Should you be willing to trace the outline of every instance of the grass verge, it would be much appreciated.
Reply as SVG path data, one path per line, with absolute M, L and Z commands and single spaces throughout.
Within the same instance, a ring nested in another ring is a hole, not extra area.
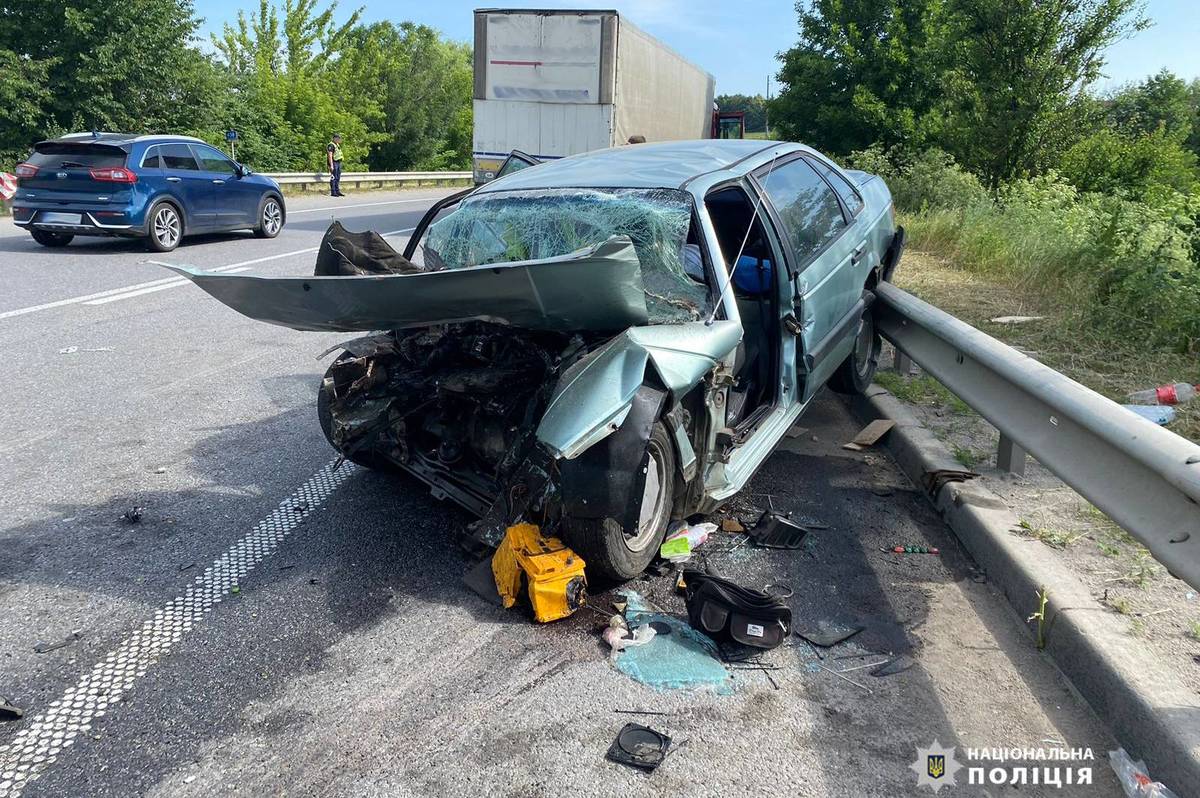
M 1045 293 L 1023 280 L 1012 280 L 997 272 L 980 273 L 958 266 L 947 258 L 920 249 L 927 244 L 916 233 L 894 278 L 897 285 L 1113 400 L 1122 403 L 1131 391 L 1174 382 L 1200 383 L 1200 359 L 1193 354 L 1176 353 L 1146 346 L 1140 341 L 1110 332 L 1090 319 L 1085 304 L 1072 301 L 1072 297 Z M 1186 438 L 1200 443 L 1200 399 L 1177 407 L 1177 418 L 1167 428 Z M 919 381 L 913 380 L 899 390 L 926 397 L 924 404 L 939 399 L 956 413 L 961 402 L 934 395 L 946 391 L 942 385 L 910 387 Z M 1005 325 L 990 320 L 1005 316 L 1042 316 L 1041 320 Z M 880 379 L 880 384 L 907 401 L 915 401 L 886 383 L 892 375 Z

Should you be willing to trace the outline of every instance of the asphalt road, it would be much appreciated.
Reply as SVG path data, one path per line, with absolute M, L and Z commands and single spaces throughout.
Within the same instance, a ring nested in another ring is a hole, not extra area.
M 0 695 L 26 710 L 25 718 L 0 722 L 0 796 L 269 795 L 744 795 L 865 796 L 930 795 L 910 769 L 918 746 L 1039 747 L 1051 740 L 1096 751 L 1095 787 L 989 787 L 989 795 L 1120 795 L 1102 756 L 1114 743 L 1097 718 L 1082 705 L 920 496 L 884 454 L 842 450 L 858 427 L 838 400 L 823 395 L 802 422 L 809 432 L 785 443 L 731 508 L 748 519 L 768 501 L 818 526 L 801 552 L 767 552 L 713 540 L 708 564 L 748 584 L 789 584 L 796 622 L 837 617 L 858 619 L 867 629 L 824 655 L 798 640 L 767 655 L 773 671 L 734 670 L 732 694 L 647 688 L 611 667 L 592 611 L 546 627 L 487 604 L 460 584 L 464 563 L 448 541 L 467 516 L 409 479 L 344 467 L 335 472 L 312 407 L 324 364 L 315 358 L 341 336 L 293 332 L 247 320 L 144 260 L 152 257 L 135 243 L 82 238 L 63 250 L 44 249 L 0 219 L 0 346 L 7 368 L 0 431 Z M 310 273 L 316 246 L 330 219 L 403 237 L 438 191 L 292 200 L 287 228 L 274 242 L 235 234 L 188 241 L 163 261 L 275 275 Z M 603 760 L 615 732 L 631 718 L 686 742 L 651 776 Z M 916 667 L 884 679 L 845 669 L 873 661 L 869 652 L 908 653 Z M 670 611 L 683 611 L 666 578 L 631 584 Z M 897 543 L 937 546 L 942 555 L 900 557 L 880 551 Z M 962 772 L 944 795 L 983 795 Z M 615 709 L 651 710 L 670 714 L 631 716 Z M 592 600 L 607 609 L 612 591 Z M 121 516 L 143 507 L 136 524 Z

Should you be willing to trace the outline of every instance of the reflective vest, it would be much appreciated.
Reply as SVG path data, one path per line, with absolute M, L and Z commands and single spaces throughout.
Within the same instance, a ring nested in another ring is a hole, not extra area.
M 327 151 L 332 154 L 332 160 L 335 162 L 340 162 L 343 158 L 340 144 L 334 142 L 330 142 L 327 147 Z

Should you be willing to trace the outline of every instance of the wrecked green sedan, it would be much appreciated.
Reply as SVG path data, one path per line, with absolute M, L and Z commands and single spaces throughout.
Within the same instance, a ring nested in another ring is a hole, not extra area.
M 822 387 L 860 393 L 871 383 L 881 346 L 871 314 L 872 287 L 891 276 L 903 248 L 903 231 L 895 229 L 890 193 L 880 177 L 841 169 L 813 150 L 796 144 L 714 139 L 623 147 L 539 164 L 442 201 L 429 211 L 400 255 L 374 234 L 350 234 L 335 224 L 321 245 L 316 276 L 271 278 L 176 269 L 213 296 L 249 317 L 297 329 L 374 332 L 347 344 L 325 375 L 318 397 L 318 418 L 330 442 L 345 458 L 369 468 L 407 471 L 480 517 L 472 528 L 478 541 L 495 546 L 508 525 L 524 518 L 560 535 L 597 572 L 620 580 L 639 574 L 653 559 L 670 520 L 710 510 L 742 488 Z

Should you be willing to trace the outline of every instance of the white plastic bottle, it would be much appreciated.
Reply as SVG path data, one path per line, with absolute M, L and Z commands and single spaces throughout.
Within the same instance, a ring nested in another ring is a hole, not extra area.
M 1200 387 L 1186 383 L 1175 383 L 1157 387 L 1157 388 L 1138 391 L 1129 395 L 1129 402 L 1134 404 L 1151 405 L 1173 405 L 1182 404 L 1191 400 L 1200 392 Z

